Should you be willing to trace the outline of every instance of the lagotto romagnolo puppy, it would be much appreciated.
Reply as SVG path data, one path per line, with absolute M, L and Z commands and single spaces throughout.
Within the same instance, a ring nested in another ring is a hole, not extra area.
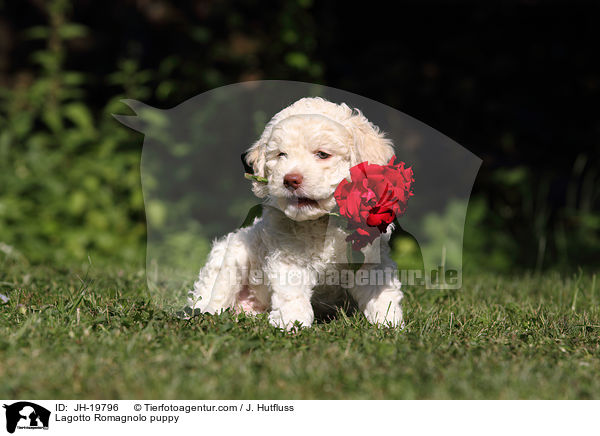
M 253 168 L 255 176 L 264 177 L 268 182 L 253 181 L 252 191 L 263 200 L 263 214 L 250 226 L 237 230 L 214 242 L 206 263 L 189 295 L 188 305 L 197 312 L 218 313 L 228 308 L 252 314 L 268 312 L 271 325 L 290 330 L 295 324 L 306 328 L 314 322 L 313 304 L 333 305 L 349 293 L 369 321 L 377 325 L 394 327 L 403 325 L 400 283 L 396 274 L 397 266 L 390 257 L 388 243 L 392 228 L 364 248 L 365 264 L 355 273 L 347 264 L 348 231 L 342 221 L 335 222 L 329 214 L 336 206 L 334 191 L 342 180 L 349 177 L 351 167 L 365 161 L 373 164 L 386 165 L 394 154 L 392 142 L 358 110 L 353 110 L 345 104 L 336 104 L 320 98 L 303 98 L 276 114 L 266 126 L 261 136 L 248 150 L 246 161 Z M 342 287 L 338 281 L 341 273 L 355 274 L 354 280 Z

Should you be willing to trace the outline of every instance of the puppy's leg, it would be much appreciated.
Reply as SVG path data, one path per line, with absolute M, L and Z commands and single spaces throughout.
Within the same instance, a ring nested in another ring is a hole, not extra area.
M 278 263 L 269 265 L 269 275 L 272 293 L 271 300 L 271 311 L 269 315 L 269 320 L 272 325 L 284 329 L 291 330 L 295 322 L 298 321 L 302 327 L 310 327 L 314 319 L 313 309 L 311 303 L 311 298 L 316 281 L 316 274 L 304 268 Z
M 262 285 L 253 285 L 252 283 L 249 285 L 243 285 L 240 291 L 236 296 L 235 309 L 237 313 L 243 312 L 250 315 L 255 315 L 263 313 L 267 310 L 269 303 L 269 298 L 268 291 L 262 289 L 265 287 Z
M 355 286 L 349 289 L 350 293 L 356 301 L 360 309 L 365 315 L 368 321 L 379 326 L 398 327 L 404 328 L 402 309 L 400 303 L 403 296 L 401 289 L 401 284 L 397 277 L 395 265 L 388 265 L 384 266 L 380 265 L 371 268 L 364 267 L 357 271 L 355 276 L 356 282 Z
M 247 278 L 248 253 L 240 233 L 235 232 L 214 243 L 205 265 L 200 271 L 198 280 L 195 282 L 193 290 L 189 293 L 188 304 L 195 312 L 198 308 L 200 312 L 217 313 L 223 310 L 234 306 L 236 294 L 240 291 Z

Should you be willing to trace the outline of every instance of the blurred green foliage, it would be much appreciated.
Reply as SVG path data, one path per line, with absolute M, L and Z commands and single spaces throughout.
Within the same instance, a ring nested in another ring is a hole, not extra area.
M 67 68 L 72 42 L 84 39 L 89 33 L 88 27 L 68 21 L 74 6 L 69 0 L 53 0 L 39 5 L 47 23 L 30 27 L 18 36 L 34 42 L 27 72 L 20 81 L 17 76 L 12 87 L 0 86 L 0 239 L 5 253 L 18 254 L 33 262 L 51 261 L 60 263 L 84 259 L 89 255 L 96 259 L 143 262 L 146 238 L 145 212 L 156 221 L 164 211 L 164 205 L 153 202 L 145 210 L 140 182 L 141 135 L 120 125 L 111 115 L 127 110 L 120 100 L 126 98 L 173 104 L 184 95 L 199 91 L 198 82 L 206 89 L 226 84 L 230 80 L 246 80 L 258 77 L 259 42 L 254 37 L 245 35 L 253 26 L 245 23 L 240 13 L 231 13 L 215 4 L 214 16 L 224 18 L 231 34 L 218 35 L 216 29 L 197 25 L 185 29 L 189 37 L 203 52 L 202 59 L 209 64 L 198 66 L 184 56 L 175 54 L 162 60 L 156 70 L 142 69 L 136 57 L 116 60 L 115 72 L 96 78 L 89 71 L 78 71 Z M 285 2 L 273 11 L 277 18 L 274 25 L 281 37 L 281 44 L 270 47 L 269 56 L 279 49 L 292 71 L 291 78 L 317 80 L 322 68 L 315 62 L 309 62 L 307 51 L 314 47 L 314 40 L 298 36 L 310 22 L 303 11 L 311 2 Z M 100 79 L 107 93 L 100 105 L 91 103 L 86 91 Z M 210 62 L 232 67 L 229 78 Z M 206 252 L 207 242 L 192 249 Z M 180 243 L 190 240 L 180 235 Z
M 91 36 L 90 26 L 69 21 L 74 5 L 68 0 L 53 0 L 36 3 L 45 21 L 28 27 L 17 35 L 30 49 L 24 72 L 12 74 L 10 82 L 0 82 L 0 251 L 5 255 L 22 256 L 32 262 L 67 262 L 88 257 L 114 261 L 143 262 L 146 236 L 145 212 L 159 222 L 165 206 L 157 202 L 144 206 L 140 182 L 141 135 L 118 124 L 110 115 L 125 111 L 120 99 L 131 98 L 162 106 L 174 105 L 200 92 L 229 83 L 264 78 L 324 82 L 325 65 L 316 54 L 315 18 L 309 12 L 311 1 L 285 1 L 263 13 L 264 23 L 245 18 L 249 14 L 259 15 L 252 1 L 241 2 L 236 9 L 216 1 L 204 23 L 185 24 L 181 30 L 187 41 L 186 51 L 176 49 L 151 68 L 147 67 L 134 43 L 127 46 L 128 55 L 107 59 L 109 74 L 71 67 L 74 47 Z M 487 172 L 484 192 L 480 192 L 469 204 L 463 258 L 466 268 L 505 271 L 517 268 L 545 269 L 551 267 L 596 266 L 600 229 L 600 218 L 596 209 L 600 194 L 598 165 L 583 153 L 565 173 L 570 182 L 561 207 L 556 208 L 550 181 L 557 175 L 517 165 Z M 408 265 L 418 265 L 419 249 L 409 237 L 394 240 L 394 257 Z M 432 239 L 446 237 L 438 232 L 439 223 L 457 213 L 451 206 L 443 216 L 431 216 L 426 224 Z M 139 2 L 150 20 L 157 13 L 148 2 Z M 460 247 L 448 247 L 448 256 L 460 256 Z M 252 122 L 260 126 L 269 117 L 266 113 Z M 208 243 L 190 248 L 206 252 Z M 180 244 L 186 244 L 186 235 L 179 235 Z
M 82 72 L 65 70 L 66 42 L 85 34 L 87 28 L 66 21 L 67 1 L 61 0 L 47 3 L 48 25 L 34 27 L 25 32 L 27 38 L 45 41 L 44 48 L 31 53 L 31 61 L 38 71 L 33 81 L 17 85 L 13 89 L 1 88 L 2 96 L 0 116 L 0 241 L 14 247 L 32 261 L 52 260 L 60 262 L 84 258 L 92 251 L 131 260 L 139 255 L 145 232 L 139 170 L 140 143 L 130 131 L 116 128 L 110 116 L 119 106 L 117 96 L 108 100 L 101 110 L 95 111 L 84 103 L 85 95 L 82 86 L 87 79 Z M 136 94 L 135 72 L 125 70 L 132 67 L 125 62 L 122 72 L 115 74 L 110 80 L 121 85 L 124 91 Z

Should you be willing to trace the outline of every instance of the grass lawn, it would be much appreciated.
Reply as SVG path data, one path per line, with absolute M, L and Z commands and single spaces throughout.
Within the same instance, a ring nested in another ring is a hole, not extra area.
M 198 317 L 187 322 L 164 313 L 147 293 L 143 271 L 120 271 L 115 268 L 92 267 L 86 279 L 83 271 L 0 264 L 0 292 L 11 297 L 0 309 L 0 397 L 10 399 L 81 399 L 132 399 L 136 398 L 201 399 L 433 399 L 600 398 L 600 290 L 595 278 L 584 274 L 566 277 L 551 273 L 540 276 L 505 277 L 489 275 L 466 276 L 462 291 L 430 291 L 406 288 L 404 304 L 407 324 L 403 331 L 373 328 L 359 315 L 348 317 L 341 312 L 337 319 L 294 334 L 285 334 L 269 326 L 265 318 L 236 318 L 230 314 Z

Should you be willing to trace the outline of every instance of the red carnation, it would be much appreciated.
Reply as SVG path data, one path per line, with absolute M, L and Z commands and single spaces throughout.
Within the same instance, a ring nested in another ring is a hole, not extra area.
M 350 168 L 351 181 L 343 180 L 338 186 L 334 195 L 342 216 L 348 218 L 348 229 L 354 231 L 348 236 L 347 241 L 351 242 L 353 250 L 359 250 L 382 234 L 396 217 L 405 213 L 408 199 L 412 194 L 411 187 L 414 180 L 412 168 L 405 168 L 404 161 L 394 165 L 394 156 L 386 166 L 365 163 L 364 162 Z

